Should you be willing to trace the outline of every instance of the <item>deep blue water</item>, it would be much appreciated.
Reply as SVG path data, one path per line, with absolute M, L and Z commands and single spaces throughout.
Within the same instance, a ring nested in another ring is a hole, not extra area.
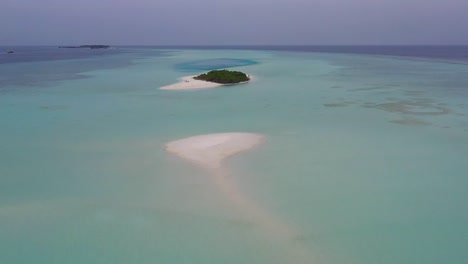
M 320 53 L 333 53 L 356 54 L 405 57 L 412 59 L 437 60 L 459 63 L 468 63 L 468 46 L 131 46 L 113 47 L 109 49 L 66 49 L 55 46 L 0 46 L 0 90 L 15 86 L 39 86 L 46 85 L 51 82 L 73 79 L 86 78 L 86 72 L 101 69 L 108 69 L 128 66 L 137 58 L 160 57 L 180 49 L 225 50 L 265 50 L 298 52 L 299 56 L 301 52 Z M 177 71 L 194 73 L 216 69 L 253 65 L 258 62 L 250 59 L 228 58 L 218 58 L 205 60 L 188 60 L 173 66 Z M 39 62 L 48 61 L 54 62 L 44 68 Z M 7 49 L 13 49 L 15 54 L 6 54 Z M 105 56 L 113 59 L 101 60 Z M 1 67 L 1 66 L 9 63 L 9 66 Z
M 59 48 L 55 46 L 7 46 L 0 46 L 0 64 L 5 63 L 26 62 L 39 61 L 62 60 L 96 57 L 117 54 L 124 52 L 126 52 L 122 49 L 118 49 L 114 48 L 110 49 L 83 49 L 79 48 L 77 49 Z M 10 49 L 14 51 L 13 55 L 5 53 Z
M 175 48 L 186 49 L 235 49 L 258 50 L 292 51 L 305 52 L 337 53 L 356 54 L 394 56 L 413 57 L 431 59 L 463 61 L 468 61 L 468 46 L 387 46 L 326 46 L 318 45 L 282 46 L 269 45 L 265 46 L 156 46 L 159 48 L 167 48 L 171 49 Z
M 217 59 L 200 60 L 177 64 L 176 69 L 183 72 L 194 72 L 214 70 L 216 69 L 236 67 L 254 65 L 258 63 L 257 61 L 246 59 L 238 59 L 222 58 Z
M 130 51 L 149 52 L 155 53 L 154 49 L 165 49 L 169 50 L 186 49 L 224 49 L 247 50 L 265 50 L 286 51 L 309 52 L 333 53 L 359 54 L 408 57 L 431 59 L 459 61 L 468 61 L 468 46 L 338 46 L 310 45 L 288 46 L 262 45 L 245 45 L 241 46 L 120 46 L 109 49 L 63 49 L 53 46 L 44 47 L 36 46 L 0 46 L 0 64 L 6 63 L 75 59 L 84 58 L 89 58 L 113 55 L 125 53 Z M 180 70 L 185 70 L 190 69 L 209 70 L 213 69 L 212 65 L 218 65 L 221 67 L 230 67 L 243 66 L 255 64 L 253 61 L 239 59 L 235 60 L 231 60 L 228 58 L 220 58 L 217 60 L 189 62 L 176 66 Z M 15 54 L 6 54 L 7 49 L 15 50 Z
M 165 56 L 166 52 L 149 49 L 120 48 L 102 49 L 93 49 L 46 47 L 22 46 L 24 47 L 0 47 L 0 91 L 14 86 L 19 87 L 43 86 L 56 81 L 86 78 L 86 72 L 102 69 L 110 69 L 124 67 L 131 65 L 135 59 L 151 57 Z M 6 54 L 7 49 L 14 50 L 13 54 Z M 45 68 L 43 62 L 49 62 Z

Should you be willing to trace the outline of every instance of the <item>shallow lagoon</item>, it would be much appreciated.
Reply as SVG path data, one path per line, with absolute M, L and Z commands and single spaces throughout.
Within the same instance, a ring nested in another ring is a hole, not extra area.
M 72 65 L 83 65 L 77 59 L 0 65 L 0 69 L 18 74 L 19 83 L 12 81 L 0 89 L 0 263 L 462 263 L 467 261 L 468 65 L 390 57 L 281 51 L 175 50 L 151 53 L 133 48 L 126 53 L 87 59 L 89 69 Z M 297 235 L 292 239 L 273 234 L 244 215 L 242 211 L 220 191 L 204 171 L 169 155 L 163 149 L 165 142 L 200 134 L 221 132 L 253 132 L 268 135 L 265 145 L 232 159 L 229 165 L 232 173 L 230 180 L 255 207 L 267 212 L 272 221 L 281 222 Z M 174 82 L 189 71 L 198 72 L 199 65 L 234 67 L 257 77 L 253 83 L 204 91 L 162 91 L 157 88 Z M 11 68 L 20 65 L 26 72 L 43 69 L 26 83 L 20 83 L 21 74 Z M 67 76 L 55 76 L 46 69 L 68 66 Z

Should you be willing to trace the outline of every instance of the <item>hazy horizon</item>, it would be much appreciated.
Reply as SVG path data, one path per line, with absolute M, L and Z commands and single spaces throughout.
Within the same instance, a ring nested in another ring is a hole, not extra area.
M 195 45 L 468 45 L 468 36 L 464 25 L 468 24 L 468 1 L 450 0 L 442 2 L 438 0 L 384 0 L 377 2 L 369 0 L 318 0 L 314 1 L 296 0 L 265 0 L 226 2 L 203 0 L 196 2 L 186 0 L 172 1 L 165 0 L 156 2 L 145 0 L 137 0 L 132 2 L 120 0 L 114 1 L 109 0 L 70 2 L 51 0 L 36 2 L 29 0 L 6 0 L 0 11 L 0 22 L 4 25 L 0 30 L 0 46 L 11 45 L 71 45 L 101 43 L 115 45 L 186 45 L 190 46 Z
M 228 47 L 401 47 L 467 47 L 468 44 L 218 44 L 195 44 L 191 45 L 187 44 L 186 45 L 182 44 L 117 44 L 115 45 L 111 43 L 91 43 L 85 42 L 87 43 L 59 44 L 10 44 L 10 45 L 1 43 L 0 47 L 4 47 L 5 48 L 13 46 L 20 47 L 58 47 L 67 46 L 96 45 L 107 45 L 111 47 L 159 47 L 163 48 L 167 47 L 176 48 L 181 48 L 202 47 L 207 48 Z

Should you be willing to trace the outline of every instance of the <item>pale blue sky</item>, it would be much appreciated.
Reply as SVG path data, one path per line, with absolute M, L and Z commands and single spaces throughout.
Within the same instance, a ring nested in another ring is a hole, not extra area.
M 468 44 L 468 0 L 272 0 L 110 0 L 2 0 L 0 6 L 0 45 L 56 45 L 94 43 L 121 45 L 129 44 L 138 45 L 218 45 L 259 44 Z

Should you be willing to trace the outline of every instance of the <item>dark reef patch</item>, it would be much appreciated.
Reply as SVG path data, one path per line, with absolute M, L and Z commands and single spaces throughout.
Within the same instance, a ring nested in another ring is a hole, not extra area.
M 431 123 L 423 121 L 423 120 L 408 118 L 404 119 L 398 120 L 393 120 L 389 121 L 389 122 L 402 125 L 417 126 L 422 126 L 431 125 Z
M 329 107 L 345 107 L 350 105 L 354 103 L 352 102 L 339 102 L 337 103 L 328 103 L 324 104 L 324 106 Z
M 451 113 L 450 109 L 434 104 L 431 100 L 425 99 L 421 99 L 417 100 L 411 101 L 404 100 L 406 101 L 402 101 L 387 103 L 383 103 L 379 104 L 367 103 L 362 106 L 369 108 L 373 108 L 390 112 L 395 112 L 404 114 L 421 115 L 443 115 Z
M 68 107 L 64 105 L 44 105 L 39 107 L 42 110 L 60 110 L 65 109 Z
M 424 94 L 426 92 L 422 91 L 408 91 L 404 93 L 405 95 L 410 96 L 420 96 Z

